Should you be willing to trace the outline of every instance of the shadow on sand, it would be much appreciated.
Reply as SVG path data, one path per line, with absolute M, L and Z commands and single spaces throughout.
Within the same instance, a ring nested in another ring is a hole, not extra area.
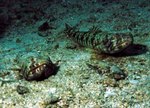
M 132 56 L 139 55 L 146 53 L 148 50 L 147 46 L 146 45 L 138 44 L 133 44 L 131 45 L 121 52 L 116 54 L 111 55 L 111 56 L 118 57 Z

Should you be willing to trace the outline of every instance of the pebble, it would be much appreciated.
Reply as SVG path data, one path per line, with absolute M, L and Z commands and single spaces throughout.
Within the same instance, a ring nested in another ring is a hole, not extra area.
M 137 80 L 130 80 L 128 81 L 132 84 L 138 84 L 140 82 Z
M 113 74 L 114 79 L 118 80 L 125 79 L 126 75 L 120 68 L 114 65 L 113 67 L 112 65 L 110 69 Z
M 17 88 L 17 90 L 18 94 L 22 94 L 20 95 L 24 94 L 29 93 L 29 89 L 27 87 L 18 85 Z
M 104 97 L 106 97 L 115 96 L 116 94 L 111 88 L 107 88 L 107 90 L 104 95 Z
M 50 104 L 54 104 L 60 101 L 60 97 L 53 95 L 55 94 L 50 94 L 49 98 L 46 100 L 46 103 Z

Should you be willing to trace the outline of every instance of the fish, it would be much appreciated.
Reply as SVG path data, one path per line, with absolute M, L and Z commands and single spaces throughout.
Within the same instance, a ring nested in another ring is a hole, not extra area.
M 52 62 L 49 56 L 41 57 L 31 57 L 33 56 L 27 58 L 25 59 L 27 60 L 23 61 L 20 59 L 19 63 L 20 62 L 18 65 L 20 65 L 19 68 L 11 68 L 8 70 L 16 71 L 18 72 L 18 76 L 21 78 L 23 78 L 28 81 L 33 81 L 33 80 L 37 81 L 41 81 L 45 79 L 46 79 L 52 75 L 55 75 L 57 72 L 59 68 L 59 66 L 58 65 L 60 60 L 59 60 L 55 63 Z
M 132 44 L 133 44 L 133 35 L 130 33 L 114 33 L 103 31 L 99 29 L 96 27 L 92 27 L 90 30 L 86 31 L 81 31 L 77 30 L 75 26 L 73 27 L 68 24 L 65 24 L 65 31 L 64 29 L 65 35 L 66 35 L 72 39 L 77 43 L 82 46 L 93 49 L 99 53 L 114 54 L 119 53 L 121 52 Z

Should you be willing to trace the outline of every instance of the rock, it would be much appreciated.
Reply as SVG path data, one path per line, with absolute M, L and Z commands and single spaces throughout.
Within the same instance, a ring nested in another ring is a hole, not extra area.
M 139 83 L 139 81 L 137 80 L 129 80 L 130 83 L 135 85 Z
M 49 29 L 50 29 L 50 27 L 47 21 L 45 22 L 40 26 L 38 27 L 38 31 L 45 31 Z
M 54 95 L 55 94 L 50 94 L 49 98 L 46 99 L 46 103 L 49 105 L 50 104 L 54 104 L 60 101 L 60 98 L 59 97 Z
M 112 73 L 114 79 L 116 80 L 120 80 L 125 78 L 126 76 L 126 75 L 120 68 L 115 65 L 114 65 L 110 67 L 110 69 Z
M 24 95 L 23 94 L 29 93 L 29 89 L 28 88 L 24 86 L 19 85 L 18 84 L 17 89 L 18 94 Z
M 56 28 L 52 25 L 50 25 L 47 21 L 45 22 L 41 25 L 38 27 L 38 32 L 39 36 L 45 37 L 49 35 L 50 33 L 51 35 L 51 30 Z
M 122 70 L 117 66 L 106 62 L 102 62 L 98 61 L 99 62 L 91 62 L 87 63 L 87 66 L 92 69 L 96 71 L 100 74 L 104 74 L 113 78 L 118 81 L 119 80 L 125 79 L 126 75 L 123 71 L 124 70 Z
M 114 91 L 113 89 L 108 87 L 107 89 L 106 87 L 106 93 L 105 91 L 104 97 L 108 97 L 117 95 Z

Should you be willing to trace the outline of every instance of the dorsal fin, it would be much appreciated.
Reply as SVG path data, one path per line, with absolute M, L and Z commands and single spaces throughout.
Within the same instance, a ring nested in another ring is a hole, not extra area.
M 89 29 L 89 33 L 90 32 L 94 34 L 96 34 L 102 32 L 101 28 L 100 30 L 98 26 L 93 26 L 93 27 Z
M 69 25 L 70 24 L 65 23 L 65 28 L 66 30 L 70 29 L 74 28 Z

